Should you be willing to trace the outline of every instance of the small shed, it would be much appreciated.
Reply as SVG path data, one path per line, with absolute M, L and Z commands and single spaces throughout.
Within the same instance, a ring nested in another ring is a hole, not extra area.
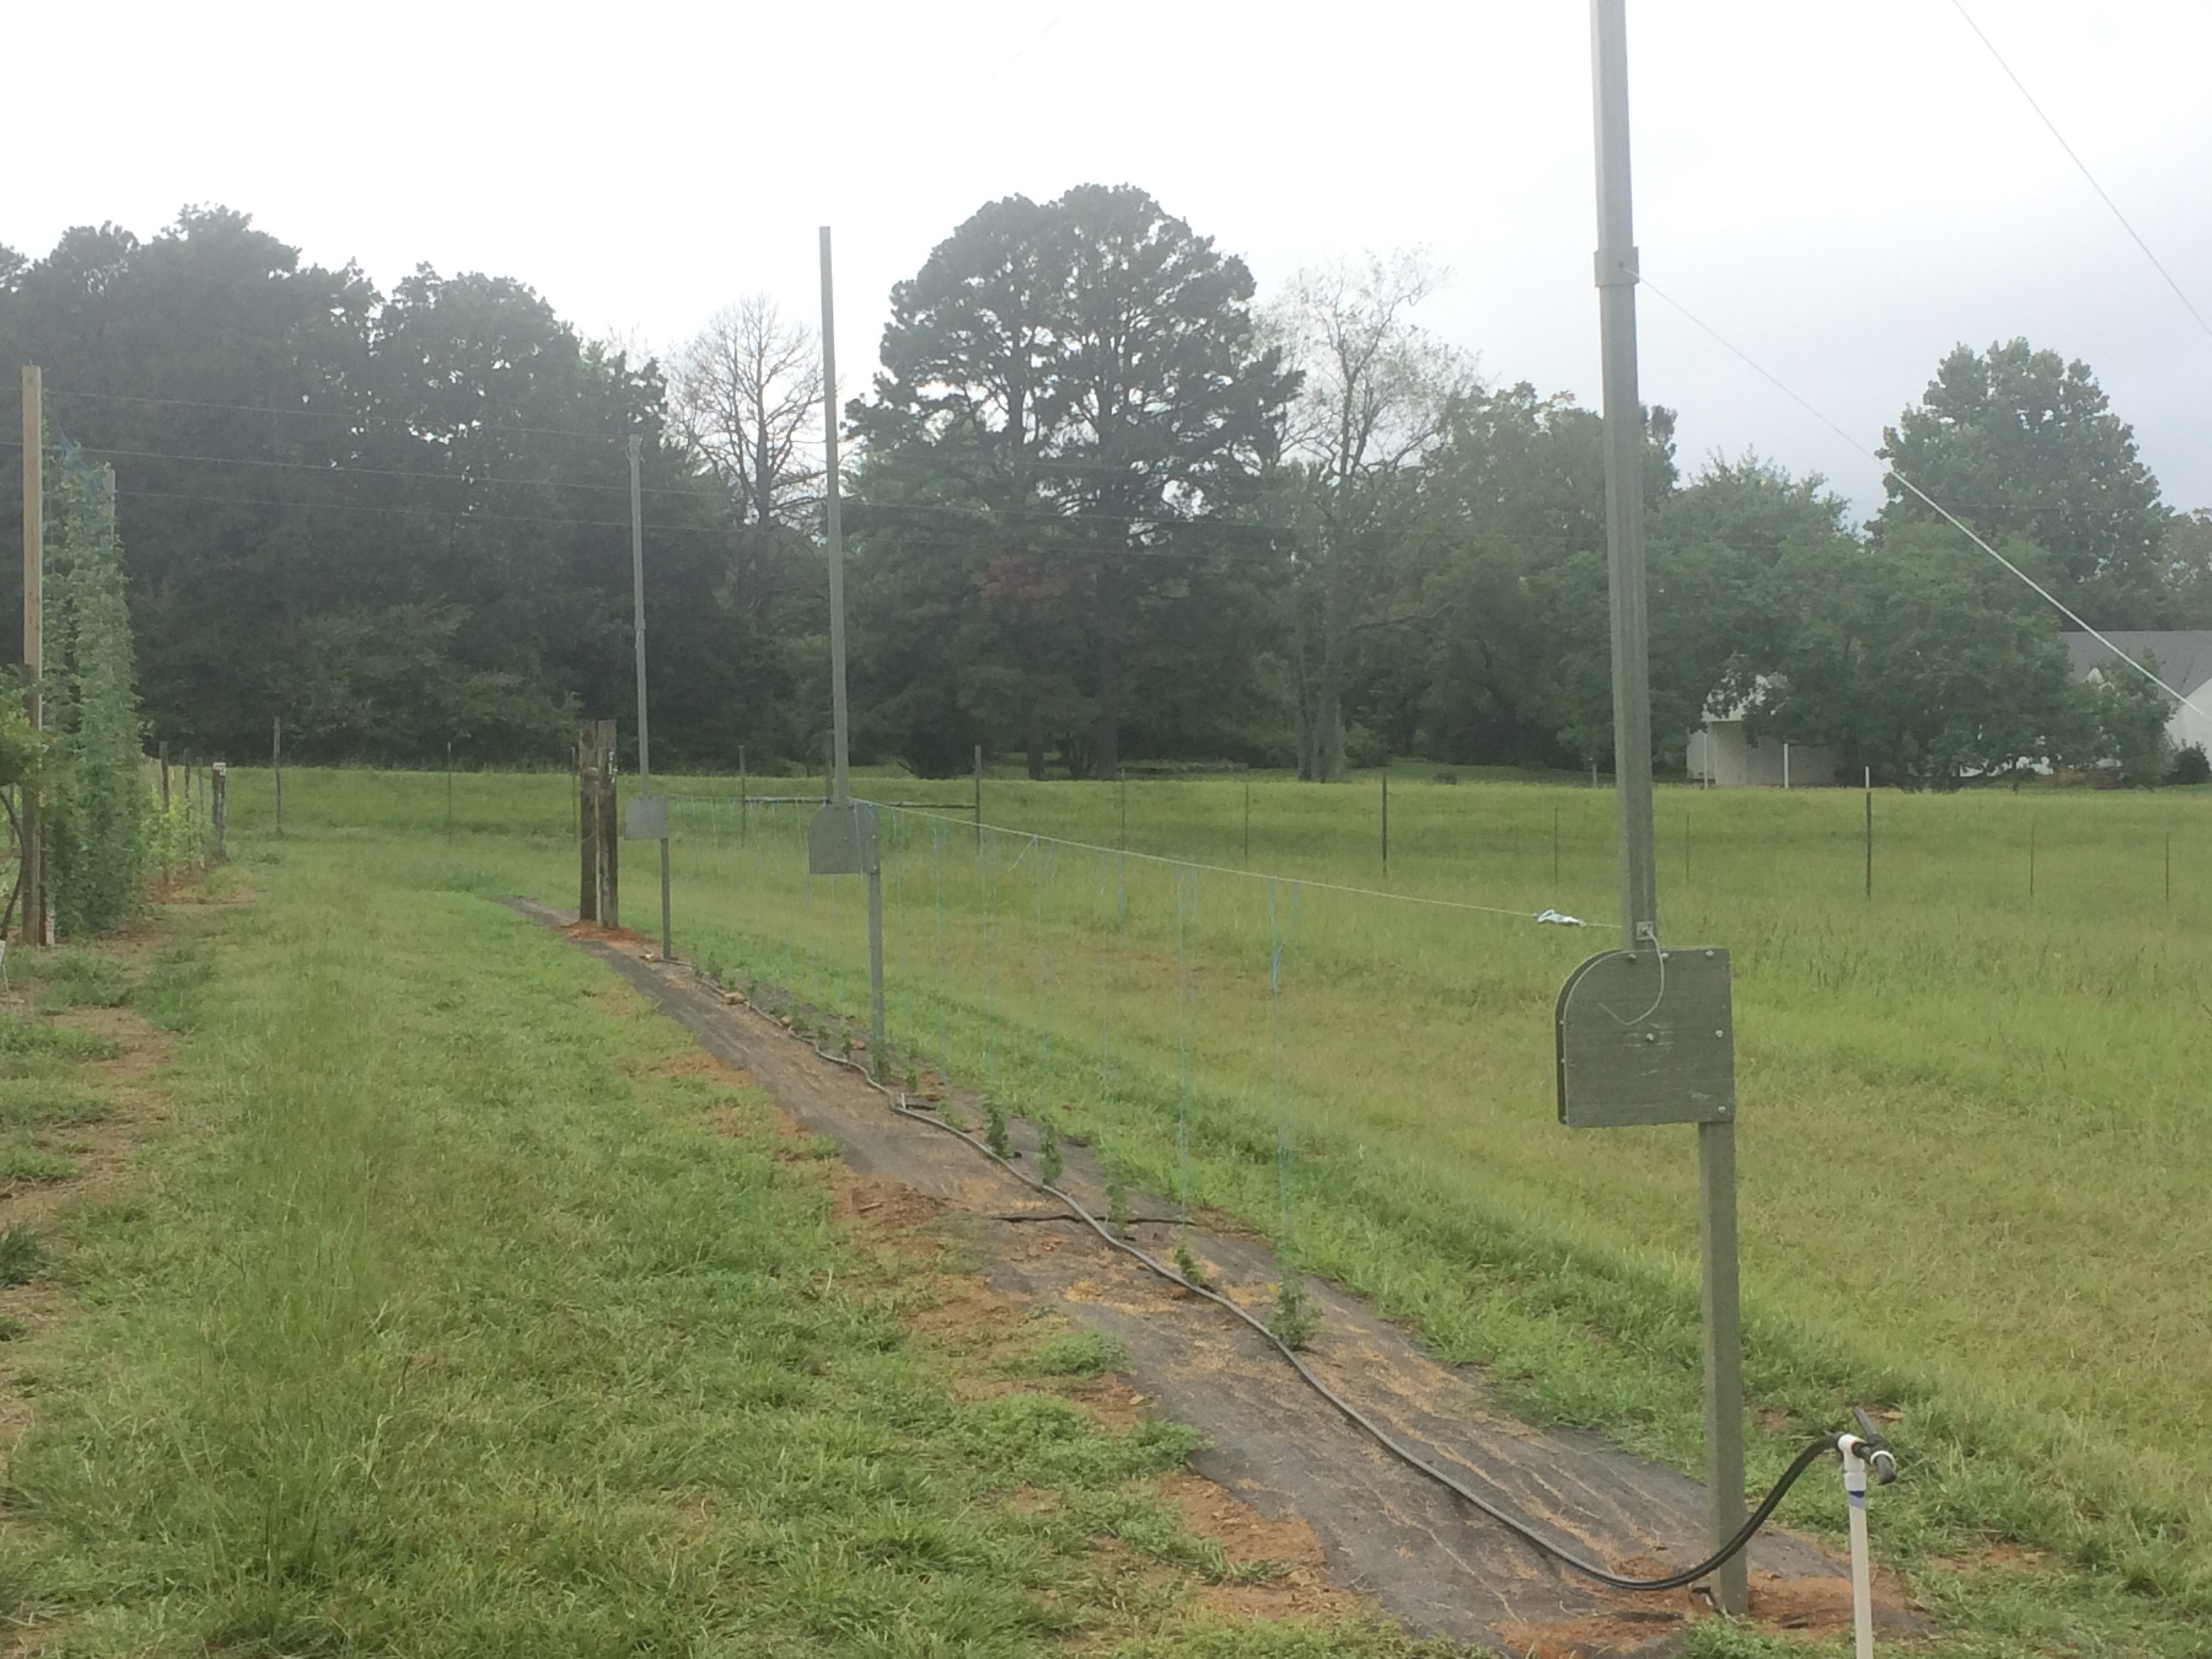
M 1749 735 L 1740 710 L 1725 715 L 1709 715 L 1702 727 L 1688 735 L 1686 769 L 1692 781 L 1711 787 L 1808 787 L 1830 786 L 1838 782 L 1842 760 L 1832 748 L 1771 737 L 1759 738 Z

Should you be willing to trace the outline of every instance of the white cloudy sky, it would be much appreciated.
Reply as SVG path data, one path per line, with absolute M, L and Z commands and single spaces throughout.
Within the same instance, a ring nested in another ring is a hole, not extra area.
M 96 28 L 66 7 L 36 7 L 11 24 L 12 43 L 40 72 L 16 80 L 15 130 L 40 135 L 40 165 L 0 191 L 0 240 L 35 254 L 69 223 L 112 219 L 149 234 L 187 202 L 235 206 L 324 263 L 356 259 L 385 284 L 420 262 L 521 276 L 586 329 L 660 348 L 740 293 L 764 289 L 811 311 L 817 225 L 836 229 L 841 364 L 848 392 L 865 383 L 890 285 L 981 202 L 1016 191 L 1042 198 L 1080 181 L 1135 182 L 1250 263 L 1265 294 L 1304 261 L 1425 244 L 1455 273 L 1424 320 L 1479 354 L 1488 375 L 1595 398 L 1587 8 L 1580 0 L 1372 0 L 1362 6 L 1195 0 L 962 0 L 824 8 L 645 0 L 623 7 L 404 1 L 375 8 L 204 3 L 103 8 Z M 1951 344 L 2021 335 L 2091 362 L 2178 506 L 2212 505 L 2212 346 L 1945 0 L 1630 0 L 1638 233 L 1646 274 L 1870 446 Z M 1967 0 L 1968 6 L 2199 307 L 2212 317 L 2212 3 L 2190 0 Z M 1643 305 L 1646 395 L 1680 409 L 1685 459 L 1749 447 L 1833 479 L 1864 508 L 1879 500 L 1876 468 L 1647 294 Z

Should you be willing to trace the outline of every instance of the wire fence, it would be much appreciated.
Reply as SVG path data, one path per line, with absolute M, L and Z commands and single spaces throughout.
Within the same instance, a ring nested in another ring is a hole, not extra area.
M 1467 1005 L 1537 993 L 1575 950 L 1479 948 L 1477 929 L 1548 934 L 1529 912 L 1264 874 L 978 822 L 947 809 L 880 809 L 888 1078 L 929 1096 L 956 1096 L 991 1120 L 1014 1114 L 1094 1143 L 1113 1181 L 1170 1194 L 1183 1214 L 1203 1204 L 1273 1218 L 1278 1249 L 1294 1256 L 1300 1098 L 1309 1091 L 1356 1088 L 1358 1053 L 1396 1023 L 1406 1042 L 1423 1041 L 1418 1021 L 1439 996 Z M 679 945 L 708 974 L 801 1024 L 864 1031 L 868 1011 L 864 883 L 809 877 L 805 836 L 815 799 L 677 796 L 672 801 L 672 855 Z M 1237 1191 L 1215 1190 L 1224 1170 L 1243 1172 Z

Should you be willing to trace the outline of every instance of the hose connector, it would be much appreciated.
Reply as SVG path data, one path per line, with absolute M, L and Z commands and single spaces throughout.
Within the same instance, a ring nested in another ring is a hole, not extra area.
M 1876 1486 L 1886 1486 L 1894 1480 L 1898 1471 L 1895 1455 L 1885 1437 L 1877 1431 L 1865 1410 L 1855 1406 L 1851 1411 L 1859 1430 L 1856 1435 L 1845 1431 L 1836 1437 L 1837 1449 L 1844 1459 L 1848 1469 L 1854 1462 L 1863 1465 L 1864 1474 Z

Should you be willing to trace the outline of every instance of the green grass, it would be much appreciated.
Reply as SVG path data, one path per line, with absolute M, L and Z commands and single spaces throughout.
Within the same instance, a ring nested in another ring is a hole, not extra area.
M 2212 1604 L 2212 1449 L 2200 1431 L 2212 1346 L 2203 1267 L 2212 1253 L 2203 946 L 2212 920 L 2212 792 L 1876 796 L 1874 899 L 1865 897 L 1863 800 L 1853 793 L 1674 790 L 1659 798 L 1662 936 L 1731 949 L 1736 977 L 1745 1288 L 1755 1482 L 1850 1402 L 1896 1407 L 1908 1480 L 1881 1495 L 1880 1544 L 1951 1621 L 1954 1650 L 2199 1652 Z M 1695 1468 L 1699 1436 L 1693 1160 L 1686 1131 L 1566 1132 L 1553 1121 L 1549 1014 L 1571 963 L 1616 937 L 1325 890 L 1322 883 L 1606 921 L 1615 908 L 1611 793 L 1565 784 L 1434 783 L 1401 768 L 1390 788 L 1390 867 L 1382 869 L 1376 781 L 1319 789 L 1272 779 L 1244 781 L 985 786 L 993 823 L 1296 879 L 1268 883 L 1217 869 L 1182 881 L 1168 867 L 993 835 L 979 861 L 965 785 L 876 780 L 878 793 L 946 800 L 951 819 L 897 818 L 886 826 L 886 951 L 895 1047 L 1096 1141 L 1127 1179 L 1174 1192 L 1182 1054 L 1191 1054 L 1191 1196 L 1281 1235 L 1274 1156 L 1279 1127 L 1294 1138 L 1295 1260 L 1373 1296 L 1455 1358 L 1483 1362 L 1524 1406 Z M 723 780 L 682 781 L 675 850 L 678 947 L 740 983 L 778 984 L 847 1019 L 865 1012 L 860 884 L 805 877 L 800 809 L 755 809 L 742 826 Z M 438 779 L 313 773 L 287 790 L 295 836 L 343 849 L 399 838 L 452 885 L 573 899 L 574 860 L 567 779 L 466 779 L 448 840 Z M 1940 1564 L 2006 1539 L 2051 1551 L 2065 1572 L 1955 1571 Z M 1841 1522 L 1826 1482 L 1790 1510 L 1808 1525 Z M 626 919 L 637 923 L 648 886 L 633 873 Z M 1287 966 L 1271 1003 L 1267 966 L 1278 945 Z
M 1036 1375 L 1090 1376 L 1100 1375 L 1122 1364 L 1126 1357 L 1121 1346 L 1113 1340 L 1093 1331 L 1069 1330 L 1051 1336 L 1038 1343 L 1028 1359 L 1026 1368 Z
M 134 1189 L 67 1216 L 51 1267 L 84 1311 L 72 1326 L 22 1340 L 37 1414 L 10 1461 L 0 1572 L 21 1619 L 52 1630 L 45 1654 L 1015 1655 L 1082 1636 L 1095 1650 L 1395 1654 L 1407 1645 L 1384 1631 L 1225 1626 L 1196 1607 L 1192 1586 L 1235 1573 L 1150 1487 L 1192 1444 L 1172 1424 L 1112 1431 L 1054 1389 L 1069 1358 L 1051 1342 L 1004 1358 L 1005 1391 L 961 1404 L 949 1355 L 908 1342 L 904 1316 L 938 1291 L 916 1250 L 865 1247 L 830 1217 L 830 1161 L 778 1135 L 763 1097 L 665 1067 L 690 1040 L 562 941 L 477 896 L 437 848 L 334 834 L 249 868 L 258 902 L 199 912 L 193 941 L 164 947 L 132 995 L 187 1035 L 164 1075 L 174 1112 Z M 0 1276 L 46 1270 L 37 1241 L 0 1233 Z M 21 1036 L 14 1052 L 86 1058 L 82 1046 Z
M 122 967 L 114 958 L 81 949 L 67 948 L 52 951 L 19 954 L 14 967 L 15 973 L 39 986 L 38 1006 L 41 1012 L 51 1012 L 79 1006 L 115 1007 L 125 1001 L 127 988 Z

